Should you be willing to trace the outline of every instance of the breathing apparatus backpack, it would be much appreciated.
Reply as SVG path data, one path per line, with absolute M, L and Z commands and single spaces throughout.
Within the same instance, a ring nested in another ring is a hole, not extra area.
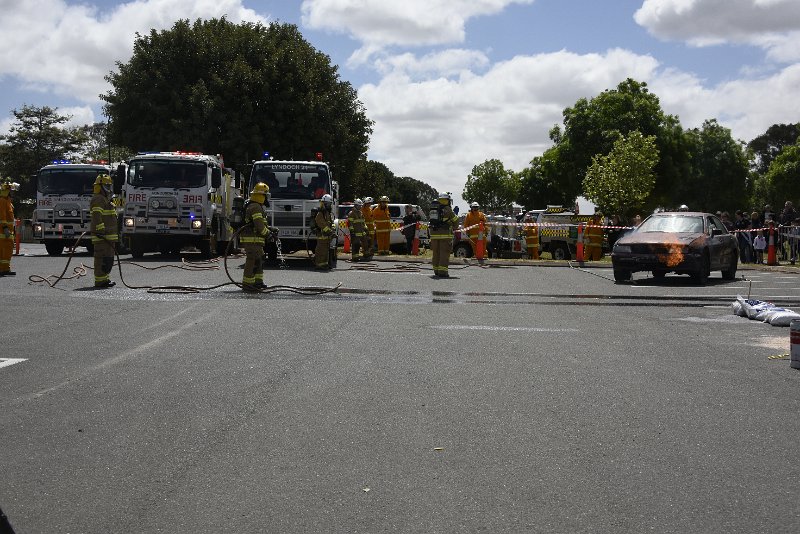
M 443 222 L 442 221 L 443 215 L 442 211 L 443 207 L 441 203 L 437 200 L 434 200 L 431 204 L 429 215 L 429 224 L 432 229 L 437 229 L 443 226 Z
M 236 197 L 232 199 L 230 223 L 230 226 L 235 229 L 239 229 L 244 223 L 246 209 L 244 197 Z

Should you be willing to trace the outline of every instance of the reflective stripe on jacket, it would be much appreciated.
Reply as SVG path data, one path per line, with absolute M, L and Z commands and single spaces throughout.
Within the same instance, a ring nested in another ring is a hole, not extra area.
M 114 243 L 118 241 L 119 237 L 117 229 L 117 212 L 110 200 L 104 194 L 98 193 L 92 197 L 90 204 L 90 214 L 91 218 L 90 229 L 93 244 L 107 242 Z

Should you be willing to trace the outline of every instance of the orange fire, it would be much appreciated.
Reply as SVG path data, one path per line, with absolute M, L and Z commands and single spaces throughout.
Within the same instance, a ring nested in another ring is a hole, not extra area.
M 672 268 L 677 266 L 684 261 L 683 246 L 680 242 L 673 242 L 671 243 L 664 243 L 667 249 L 667 253 L 658 253 L 657 255 L 658 259 L 668 267 Z

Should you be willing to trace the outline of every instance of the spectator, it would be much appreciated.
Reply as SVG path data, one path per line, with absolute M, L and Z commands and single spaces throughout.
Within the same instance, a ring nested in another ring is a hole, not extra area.
M 633 225 L 634 227 L 638 227 L 641 224 L 642 220 L 642 219 L 641 215 L 637 214 L 633 217 Z
M 735 213 L 734 230 L 736 233 L 741 263 L 749 263 L 752 261 L 750 236 L 748 231 L 749 227 L 749 220 L 744 215 L 743 210 L 737 210 Z
M 792 223 L 789 234 L 790 258 L 790 264 L 795 265 L 798 256 L 798 252 L 800 252 L 800 218 L 796 218 Z
M 720 218 L 723 223 L 728 231 L 730 231 L 734 229 L 734 227 L 733 223 L 730 219 L 729 213 L 726 211 L 721 213 Z
M 759 231 L 763 230 L 764 226 L 763 222 L 760 217 L 758 212 L 753 211 L 750 216 L 750 233 L 751 253 L 751 257 L 755 262 L 755 251 L 752 246 Z
M 794 221 L 798 216 L 797 211 L 795 210 L 791 201 L 786 201 L 783 209 L 777 221 L 780 224 L 778 238 L 778 244 L 781 256 L 781 259 L 786 260 L 790 254 L 792 245 L 789 234 Z
M 403 218 L 403 228 L 402 232 L 406 240 L 406 253 L 410 256 L 412 253 L 413 243 L 417 228 L 416 227 L 417 222 L 421 221 L 421 218 L 416 209 L 409 205 L 405 205 L 405 215 Z
M 763 231 L 758 231 L 753 243 L 754 248 L 756 256 L 756 263 L 761 264 L 765 262 L 763 260 L 764 252 L 766 249 L 766 240 L 764 236 Z

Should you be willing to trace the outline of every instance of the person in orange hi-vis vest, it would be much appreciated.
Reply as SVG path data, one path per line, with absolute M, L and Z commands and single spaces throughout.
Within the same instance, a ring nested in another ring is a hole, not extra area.
M 592 222 L 586 227 L 586 235 L 588 242 L 587 244 L 586 261 L 597 261 L 601 259 L 602 255 L 603 230 L 601 226 L 602 224 L 602 213 L 596 212 Z
M 472 202 L 470 205 L 470 209 L 465 218 L 463 223 L 463 227 L 468 229 L 468 235 L 474 249 L 477 249 L 477 245 L 480 229 L 480 223 L 484 222 L 484 239 L 486 239 L 486 233 L 488 230 L 487 219 L 484 213 L 480 211 L 480 205 L 476 202 Z
M 523 231 L 525 238 L 527 255 L 529 259 L 539 260 L 539 231 L 537 226 L 533 224 L 535 222 L 532 215 L 528 213 L 524 220 L 525 226 L 523 227 Z
M 19 184 L 13 183 L 7 178 L 0 186 L 0 276 L 12 276 L 16 274 L 11 268 L 11 261 L 15 240 L 15 223 L 14 210 L 12 202 L 12 192 L 18 190 Z
M 375 225 L 372 208 L 373 198 L 368 196 L 363 199 L 362 216 L 363 214 L 366 235 L 364 241 L 364 249 L 362 252 L 362 260 L 372 260 L 375 241 Z
M 390 243 L 391 221 L 388 204 L 389 202 L 389 197 L 384 195 L 379 198 L 379 204 L 372 211 L 375 227 L 375 232 L 377 244 L 377 251 L 379 255 L 390 255 Z

